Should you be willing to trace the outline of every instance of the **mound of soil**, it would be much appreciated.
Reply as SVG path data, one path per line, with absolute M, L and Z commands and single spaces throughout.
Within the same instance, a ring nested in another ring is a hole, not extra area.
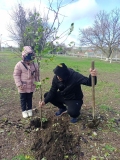
M 82 112 L 79 121 L 75 124 L 70 123 L 70 118 L 67 113 L 57 118 L 55 115 L 57 108 L 52 108 L 51 110 L 51 106 L 44 108 L 43 113 L 43 119 L 41 123 L 39 110 L 34 110 L 33 117 L 25 119 L 22 118 L 20 112 L 13 116 L 13 110 L 9 112 L 7 117 L 3 116 L 0 120 L 0 140 L 1 138 L 0 145 L 0 160 L 12 160 L 17 156 L 18 160 L 23 160 L 19 158 L 22 155 L 30 157 L 30 160 L 82 160 L 80 159 L 86 160 L 90 160 L 91 158 L 97 157 L 101 150 L 105 156 L 106 151 L 109 149 L 110 158 L 117 160 L 119 160 L 115 157 L 119 157 L 119 153 L 117 149 L 119 145 L 118 141 L 119 135 L 114 136 L 115 134 L 114 132 L 111 137 L 111 132 L 105 132 L 107 133 L 101 132 L 106 129 L 105 125 L 107 120 L 105 116 L 101 116 L 100 123 L 97 128 L 90 129 L 86 123 L 91 119 L 92 115 L 87 113 L 89 109 L 88 108 Z M 105 142 L 110 140 L 106 137 L 114 138 L 113 142 L 117 142 L 115 147 L 113 148 L 109 145 L 108 149 L 105 148 L 106 147 Z M 119 120 L 116 122 L 114 128 L 118 128 L 118 124 Z M 111 152 L 111 148 L 115 152 Z M 99 148 L 99 153 L 97 152 Z M 102 127 L 102 131 L 101 130 Z
M 72 159 L 77 156 L 79 157 L 81 156 L 80 149 L 80 136 L 76 136 L 75 138 L 72 132 L 69 128 L 69 123 L 67 122 L 67 118 L 66 121 L 64 116 L 64 120 L 60 119 L 54 119 L 52 123 L 48 122 L 49 124 L 49 128 L 45 129 L 40 129 L 36 134 L 36 139 L 32 147 L 31 148 L 32 151 L 34 151 L 34 155 L 37 160 L 44 158 L 51 160 L 56 160 Z

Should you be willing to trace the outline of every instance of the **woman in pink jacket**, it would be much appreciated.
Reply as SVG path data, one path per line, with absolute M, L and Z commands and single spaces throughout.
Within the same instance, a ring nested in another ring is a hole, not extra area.
M 34 82 L 37 81 L 39 81 L 39 70 L 38 65 L 33 62 L 34 58 L 35 58 L 35 54 L 31 47 L 29 46 L 25 46 L 23 47 L 22 56 L 22 61 L 19 61 L 15 66 L 13 75 L 15 83 L 18 89 L 18 91 L 20 94 L 20 98 L 22 113 L 23 118 L 26 118 L 32 116 L 32 97 L 33 93 L 35 90 L 35 86 Z

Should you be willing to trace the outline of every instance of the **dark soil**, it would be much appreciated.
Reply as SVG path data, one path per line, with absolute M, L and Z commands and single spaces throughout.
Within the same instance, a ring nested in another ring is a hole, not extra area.
M 54 114 L 57 108 L 52 106 L 45 106 L 42 110 L 43 117 L 47 117 L 43 123 L 41 128 L 40 109 L 35 108 L 33 111 L 34 114 L 32 118 L 22 119 L 20 110 L 16 106 L 12 105 L 12 110 L 9 109 L 8 106 L 4 107 L 4 112 L 7 108 L 8 112 L 1 114 L 0 125 L 0 140 L 1 138 L 0 148 L 1 160 L 5 159 L 10 160 L 17 155 L 30 155 L 31 159 L 40 160 L 62 160 L 66 159 L 71 160 L 79 160 L 83 159 L 85 160 L 89 160 L 92 155 L 99 155 L 96 151 L 97 147 L 102 147 L 98 150 L 102 150 L 104 142 L 108 142 L 108 136 L 102 132 L 107 129 L 105 126 L 107 120 L 105 116 L 101 116 L 99 126 L 91 129 L 88 127 L 88 123 L 92 116 L 91 114 L 86 115 L 90 110 L 90 108 L 86 106 L 83 107 L 78 123 L 74 124 L 69 123 L 70 119 L 67 113 L 62 116 L 58 117 L 54 116 Z M 111 133 L 106 131 L 105 132 L 109 133 L 110 138 L 114 139 L 114 142 L 118 140 L 119 136 L 114 137 L 115 133 Z M 119 152 L 115 151 L 114 153 L 110 153 L 111 159 L 115 157 L 114 156 L 118 157 Z M 116 122 L 116 129 L 119 124 L 119 118 Z M 97 136 L 93 136 L 93 132 L 97 133 Z M 118 143 L 115 147 L 119 147 Z
M 53 124 L 55 125 L 50 126 L 49 130 L 50 131 L 46 133 L 46 131 L 42 131 L 37 134 L 37 139 L 35 143 L 34 141 L 34 144 L 31 149 L 34 151 L 35 151 L 35 155 L 36 159 L 41 159 L 44 157 L 51 160 L 61 159 L 61 160 L 65 158 L 65 156 L 71 158 L 75 155 L 78 155 L 76 156 L 80 157 L 80 146 L 79 148 L 80 137 L 76 137 L 76 139 L 74 139 L 74 137 L 71 131 L 69 131 L 69 125 L 67 124 L 61 119 L 58 120 L 54 119 Z M 73 149 L 74 147 L 74 151 Z

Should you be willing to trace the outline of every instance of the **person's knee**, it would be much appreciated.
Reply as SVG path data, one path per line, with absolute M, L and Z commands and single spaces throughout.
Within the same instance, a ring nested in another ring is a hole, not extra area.
M 67 109 L 69 110 L 67 111 L 70 116 L 75 118 L 79 116 L 80 114 L 80 110 L 77 110 L 73 109 L 75 110 L 71 110 Z
M 71 117 L 75 118 L 79 116 L 80 114 L 81 107 L 82 105 L 82 101 L 70 101 L 66 102 L 66 103 L 68 107 L 68 113 Z

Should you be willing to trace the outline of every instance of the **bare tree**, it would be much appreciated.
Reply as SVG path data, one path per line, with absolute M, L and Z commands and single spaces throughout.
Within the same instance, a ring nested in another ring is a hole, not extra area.
M 8 26 L 8 30 L 10 34 L 10 37 L 14 40 L 12 41 L 16 41 L 20 47 L 21 49 L 22 45 L 23 47 L 26 41 L 24 37 L 24 34 L 27 22 L 26 15 L 26 11 L 25 13 L 24 9 L 21 4 L 17 4 L 19 5 L 14 7 L 16 8 L 14 8 L 12 14 L 10 15 L 11 17 L 12 22 L 13 20 L 13 25 L 9 24 Z
M 18 4 L 18 6 L 14 8 L 14 9 L 11 15 L 11 19 L 13 20 L 14 24 L 14 25 L 9 24 L 8 29 L 9 33 L 10 32 L 12 39 L 18 42 L 18 44 L 21 48 L 25 45 L 29 45 L 33 46 L 33 48 L 39 52 L 44 53 L 45 50 L 46 52 L 46 47 L 50 49 L 54 46 L 52 44 L 56 41 L 65 37 L 66 38 L 62 41 L 64 42 L 72 31 L 74 27 L 74 26 L 73 22 L 70 27 L 65 31 L 62 33 L 58 35 L 58 31 L 65 17 L 64 15 L 60 14 L 60 9 L 63 7 L 65 7 L 65 5 L 62 5 L 63 0 L 59 1 L 60 0 L 57 0 L 56 5 L 56 7 L 53 7 L 53 0 L 48 0 L 49 4 L 48 6 L 49 6 L 46 10 L 43 17 L 41 16 L 41 12 L 36 10 L 36 8 L 33 8 L 33 10 L 27 10 L 21 5 L 23 4 Z M 49 22 L 50 17 L 49 16 L 50 12 L 51 13 L 54 15 L 52 19 L 52 23 Z M 73 0 L 71 0 L 72 3 Z
M 107 59 L 111 57 L 114 50 L 114 49 L 119 47 L 120 45 L 120 9 L 115 9 L 110 12 L 111 13 L 107 13 L 104 11 L 100 11 L 96 16 L 94 22 L 93 27 L 90 27 L 86 29 L 80 29 L 80 41 L 82 45 L 91 46 L 95 48 L 96 48 L 100 49 L 103 53 L 107 55 Z
M 40 36 L 41 33 L 36 35 L 36 30 L 38 30 L 38 28 L 43 27 L 42 21 L 40 15 L 36 10 L 34 7 L 33 11 L 29 10 L 25 10 L 23 6 L 21 5 L 23 4 L 18 4 L 18 6 L 15 6 L 13 10 L 11 16 L 10 14 L 11 18 L 12 22 L 13 20 L 13 25 L 9 24 L 8 26 L 8 30 L 10 34 L 10 37 L 14 40 L 12 41 L 16 41 L 18 44 L 18 45 L 22 50 L 23 46 L 27 45 L 34 46 L 35 44 L 34 39 L 39 36 Z

